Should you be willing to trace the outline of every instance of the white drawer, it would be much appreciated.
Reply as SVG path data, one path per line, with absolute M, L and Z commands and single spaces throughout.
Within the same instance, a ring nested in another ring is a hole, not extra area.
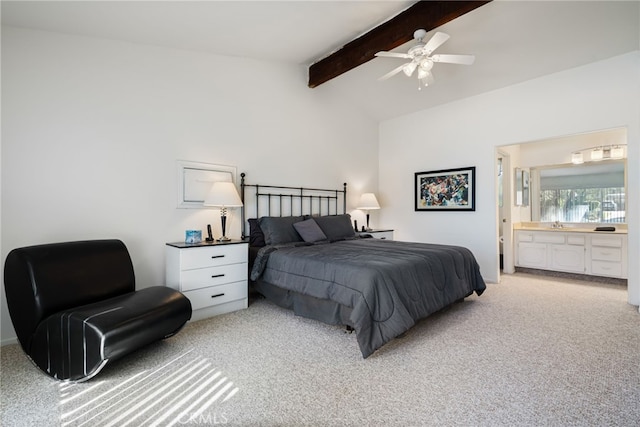
M 518 235 L 517 240 L 520 242 L 533 242 L 533 234 L 529 233 L 523 233 L 521 232 L 516 234 Z
M 180 251 L 181 261 L 180 265 L 182 270 L 187 270 L 215 266 L 244 262 L 248 262 L 248 253 L 246 245 L 242 244 L 232 244 L 230 245 L 223 245 L 207 247 L 189 248 Z
M 585 243 L 585 237 L 583 236 L 578 236 L 570 235 L 568 236 L 567 237 L 567 243 L 570 245 L 584 245 Z
M 181 284 L 181 290 L 186 291 L 206 287 L 225 284 L 230 282 L 247 281 L 248 273 L 248 263 L 239 263 L 237 264 L 225 265 L 221 266 L 197 269 L 182 271 L 180 280 Z
M 387 231 L 385 232 L 378 232 L 370 233 L 373 238 L 384 240 L 393 240 L 393 231 Z
M 621 248 L 609 247 L 601 247 L 593 246 L 591 252 L 591 256 L 592 260 L 612 261 L 616 261 L 618 262 L 622 260 L 622 252 Z
M 192 306 L 192 310 L 196 310 L 237 300 L 248 298 L 248 291 L 246 281 L 238 282 L 215 286 L 184 292 L 184 294 L 190 301 Z
M 538 233 L 534 235 L 535 242 L 540 243 L 546 243 L 561 244 L 565 243 L 565 236 L 561 234 L 556 234 L 556 232 L 541 232 L 543 233 Z
M 592 261 L 592 269 L 591 274 L 595 275 L 615 277 L 622 277 L 622 264 L 618 262 L 594 261 Z
M 621 248 L 623 245 L 623 238 L 620 236 L 600 236 L 594 235 L 591 239 L 592 246 L 616 247 Z

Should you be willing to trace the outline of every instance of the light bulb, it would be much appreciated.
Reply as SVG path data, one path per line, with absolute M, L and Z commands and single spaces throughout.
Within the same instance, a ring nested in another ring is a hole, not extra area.
M 591 151 L 591 160 L 594 161 L 599 161 L 603 159 L 603 149 L 604 148 L 600 147 L 595 149 Z
M 610 151 L 610 157 L 614 159 L 620 159 L 624 157 L 624 148 L 621 146 L 613 146 Z
M 429 71 L 432 69 L 433 65 L 433 61 L 429 59 L 424 59 L 420 64 L 420 68 L 424 70 L 425 71 Z
M 576 152 L 572 153 L 572 163 L 575 164 L 580 164 L 584 163 L 584 160 L 582 152 Z

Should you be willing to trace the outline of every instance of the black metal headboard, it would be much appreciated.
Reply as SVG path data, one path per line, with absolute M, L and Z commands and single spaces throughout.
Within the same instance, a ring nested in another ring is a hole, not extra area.
M 252 218 L 259 218 L 263 216 L 320 215 L 328 215 L 346 213 L 346 205 L 347 183 L 343 184 L 343 190 L 308 188 L 302 187 L 247 184 L 245 180 L 246 174 L 241 172 L 241 196 L 243 204 L 242 215 L 243 238 L 249 235 L 247 219 L 247 213 Z M 247 192 L 248 187 L 255 188 L 255 192 Z M 339 212 L 341 198 L 341 206 L 343 212 Z

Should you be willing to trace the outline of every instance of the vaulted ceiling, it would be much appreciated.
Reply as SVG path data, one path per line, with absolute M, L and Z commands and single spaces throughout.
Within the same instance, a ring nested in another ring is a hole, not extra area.
M 445 1 L 421 1 L 417 2 L 393 17 L 346 44 L 340 49 L 312 64 L 309 68 L 309 87 L 315 87 L 375 58 L 376 53 L 382 51 L 389 51 L 413 39 L 414 30 L 420 29 L 426 31 L 435 29 L 487 3 L 492 0 L 478 1 Z
M 465 53 L 477 55 L 472 67 L 437 63 L 433 71 L 437 83 L 419 92 L 417 80 L 400 74 L 381 82 L 376 79 L 401 64 L 402 60 L 391 58 L 374 58 L 310 90 L 337 93 L 348 103 L 377 119 L 382 120 L 504 87 L 548 74 L 640 49 L 640 1 L 512 1 L 494 0 L 430 31 L 427 38 L 438 30 L 449 34 L 452 38 L 439 48 L 437 53 Z M 2 25 L 6 25 L 170 47 L 295 64 L 305 70 L 312 64 L 329 55 L 414 5 L 414 1 L 90 1 L 6 1 L 2 0 Z M 410 22 L 401 39 L 411 40 L 415 23 Z M 393 51 L 406 52 L 413 42 L 406 42 Z

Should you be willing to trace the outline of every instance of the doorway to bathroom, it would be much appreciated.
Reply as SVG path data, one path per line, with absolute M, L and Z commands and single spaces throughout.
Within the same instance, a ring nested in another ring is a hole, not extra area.
M 510 155 L 505 151 L 498 149 L 496 156 L 497 192 L 498 197 L 497 206 L 498 213 L 497 218 L 498 222 L 497 227 L 498 232 L 499 260 L 500 272 L 509 274 L 515 272 L 512 244 L 512 217 L 511 213 L 512 197 L 512 181 L 509 174 L 510 169 Z

